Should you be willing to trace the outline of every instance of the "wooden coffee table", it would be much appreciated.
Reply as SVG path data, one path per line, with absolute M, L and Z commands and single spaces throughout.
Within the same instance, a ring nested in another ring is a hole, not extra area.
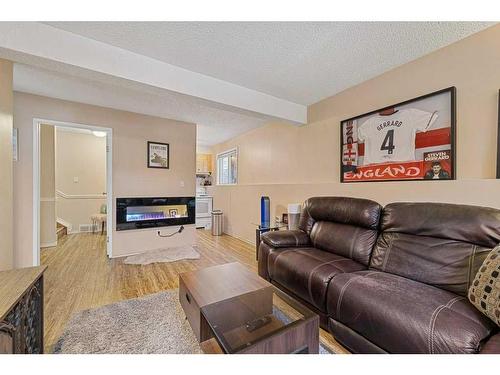
M 211 352 L 264 354 L 265 353 L 319 353 L 319 317 L 310 310 L 285 294 L 257 275 L 238 263 L 230 263 L 185 273 L 179 275 L 179 299 L 189 322 L 204 351 Z

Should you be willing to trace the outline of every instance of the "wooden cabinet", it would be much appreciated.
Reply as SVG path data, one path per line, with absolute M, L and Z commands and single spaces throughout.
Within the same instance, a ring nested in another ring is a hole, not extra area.
M 210 154 L 197 154 L 196 159 L 196 173 L 206 173 L 211 172 L 213 171 L 212 164 L 212 155 Z
M 0 353 L 27 354 L 39 354 L 43 353 L 43 273 L 47 267 L 43 266 L 12 270 L 0 272 Z

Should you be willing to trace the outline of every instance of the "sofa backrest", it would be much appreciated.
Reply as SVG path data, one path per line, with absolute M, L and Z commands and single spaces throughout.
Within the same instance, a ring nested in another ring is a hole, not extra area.
M 489 251 L 500 242 L 500 210 L 475 206 L 434 203 L 391 203 L 383 209 L 380 222 L 381 232 L 377 240 L 370 262 L 370 268 L 387 272 L 432 285 L 465 296 L 471 282 Z
M 382 208 L 379 204 L 371 200 L 342 197 L 314 197 L 307 200 L 304 204 L 300 219 L 299 228 L 309 234 L 314 247 L 352 259 L 368 267 L 370 258 L 377 236 L 380 216 Z

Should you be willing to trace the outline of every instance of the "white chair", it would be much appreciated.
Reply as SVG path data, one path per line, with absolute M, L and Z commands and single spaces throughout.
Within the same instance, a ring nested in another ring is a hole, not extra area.
M 107 216 L 106 211 L 107 213 L 107 208 L 105 204 L 102 204 L 100 208 L 100 213 L 92 215 L 91 217 L 92 227 L 92 232 L 93 234 L 97 230 L 99 225 L 101 226 L 101 234 L 104 234 L 104 230 L 106 226 L 107 220 Z

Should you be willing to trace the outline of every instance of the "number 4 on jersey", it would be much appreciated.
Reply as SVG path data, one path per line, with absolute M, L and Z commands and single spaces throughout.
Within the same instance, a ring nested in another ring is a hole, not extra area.
M 380 148 L 381 151 L 387 151 L 388 154 L 393 154 L 393 151 L 395 147 L 394 144 L 394 129 L 390 130 L 388 130 Z

